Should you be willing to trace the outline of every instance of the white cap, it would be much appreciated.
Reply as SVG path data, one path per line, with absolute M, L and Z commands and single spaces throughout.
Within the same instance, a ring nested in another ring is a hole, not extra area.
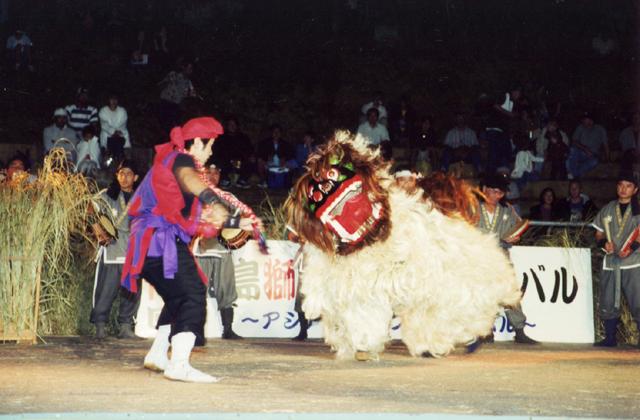
M 66 117 L 67 115 L 66 111 L 62 108 L 57 108 L 54 112 L 53 116 L 56 117 L 62 116 Z

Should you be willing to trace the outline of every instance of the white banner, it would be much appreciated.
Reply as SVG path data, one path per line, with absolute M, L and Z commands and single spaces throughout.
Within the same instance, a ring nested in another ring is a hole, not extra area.
M 512 247 L 510 253 L 518 279 L 524 287 L 522 308 L 527 317 L 525 332 L 531 337 L 542 342 L 592 343 L 594 338 L 593 310 L 590 250 L 574 248 Z M 299 245 L 288 241 L 269 241 L 270 254 L 266 256 L 260 253 L 255 241 L 249 241 L 246 246 L 232 252 L 235 269 L 238 298 L 236 305 L 233 327 L 238 334 L 245 337 L 291 338 L 299 333 L 299 322 L 294 308 L 299 279 Z M 137 315 L 136 334 L 142 337 L 154 337 L 155 325 L 163 304 L 162 300 L 147 283 L 143 282 L 140 308 Z M 207 321 L 205 327 L 205 337 L 220 337 L 222 332 L 221 322 L 215 299 L 207 297 Z M 494 336 L 497 341 L 513 339 L 513 328 L 502 314 L 494 324 Z M 323 337 L 320 322 L 313 322 L 309 330 L 309 338 Z M 396 317 L 392 322 L 392 338 L 401 338 L 401 327 Z
M 294 307 L 298 284 L 298 272 L 297 261 L 299 245 L 289 241 L 268 241 L 269 255 L 261 254 L 255 241 L 249 241 L 245 246 L 232 252 L 234 264 L 238 297 L 234 314 L 233 330 L 243 337 L 295 337 L 299 331 L 299 322 Z M 162 299 L 147 282 L 143 282 L 140 307 L 136 319 L 136 335 L 143 337 L 155 337 L 155 325 L 163 305 Z M 205 326 L 205 337 L 220 337 L 222 332 L 221 322 L 215 298 L 207 297 L 207 320 Z M 309 331 L 310 337 L 319 337 L 319 329 L 316 322 Z
M 543 342 L 572 343 L 594 343 L 593 298 L 591 260 L 590 250 L 585 248 L 530 247 L 517 246 L 510 249 L 510 254 L 518 279 L 524 290 L 522 305 L 522 309 L 527 318 L 525 332 L 533 339 Z M 497 318 L 494 328 L 494 336 L 496 340 L 513 340 L 513 329 L 504 315 Z

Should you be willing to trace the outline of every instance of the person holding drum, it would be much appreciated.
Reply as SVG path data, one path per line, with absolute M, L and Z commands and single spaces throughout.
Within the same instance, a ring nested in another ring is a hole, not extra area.
M 106 338 L 106 324 L 108 323 L 112 305 L 116 297 L 120 294 L 118 322 L 120 327 L 118 338 L 134 338 L 133 325 L 140 298 L 139 293 L 132 293 L 120 287 L 120 281 L 129 234 L 129 219 L 127 215 L 128 203 L 134 191 L 139 174 L 133 162 L 125 159 L 117 166 L 116 178 L 108 189 L 101 195 L 108 208 L 111 217 L 99 216 L 101 223 L 93 226 L 101 246 L 98 255 L 93 295 L 93 305 L 90 317 L 90 321 L 95 324 L 97 340 Z
M 261 227 L 260 222 L 250 218 L 228 217 L 233 210 L 227 201 L 222 199 L 208 185 L 201 168 L 211 155 L 213 142 L 223 131 L 221 124 L 212 117 L 193 118 L 181 127 L 174 127 L 170 133 L 170 142 L 156 146 L 156 154 L 153 165 L 132 198 L 129 210 L 131 221 L 131 232 L 123 271 L 122 284 L 133 292 L 137 291 L 137 278 L 143 278 L 152 284 L 165 303 L 159 318 L 157 335 L 144 361 L 145 368 L 163 372 L 167 379 L 189 382 L 208 383 L 218 382 L 217 378 L 197 370 L 190 365 L 189 360 L 197 335 L 201 335 L 206 317 L 206 288 L 207 280 L 198 266 L 188 246 L 194 236 L 214 237 L 224 225 L 254 231 Z M 171 360 L 167 357 L 171 346 Z

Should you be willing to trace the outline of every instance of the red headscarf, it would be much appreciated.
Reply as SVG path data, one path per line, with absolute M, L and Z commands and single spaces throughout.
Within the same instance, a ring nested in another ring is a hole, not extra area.
M 198 117 L 190 120 L 181 127 L 179 126 L 173 128 L 170 133 L 170 142 L 157 145 L 155 148 L 157 154 L 156 159 L 162 160 L 168 154 L 175 150 L 183 151 L 185 141 L 196 138 L 206 139 L 215 138 L 224 133 L 222 126 L 216 119 L 210 117 Z

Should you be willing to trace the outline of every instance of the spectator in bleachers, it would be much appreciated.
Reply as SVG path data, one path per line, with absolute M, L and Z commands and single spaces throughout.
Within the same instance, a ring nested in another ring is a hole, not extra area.
M 44 128 L 43 133 L 43 150 L 46 155 L 54 146 L 64 148 L 71 160 L 75 162 L 76 156 L 76 151 L 75 147 L 78 141 L 75 131 L 68 127 L 67 122 L 67 113 L 63 108 L 59 108 L 54 111 L 53 118 L 53 124 Z M 68 141 L 57 141 L 61 139 L 65 139 Z
M 108 105 L 101 108 L 99 112 L 100 126 L 100 145 L 101 149 L 106 151 L 108 156 L 117 161 L 123 160 L 125 153 L 125 149 L 131 150 L 131 146 L 129 134 L 127 127 L 128 116 L 126 109 L 119 105 L 117 94 L 111 94 L 108 99 Z
M 567 178 L 566 167 L 566 163 L 569 153 L 569 147 L 564 141 L 559 130 L 554 131 L 556 132 L 548 132 L 547 134 L 549 143 L 546 152 L 546 159 L 551 163 L 551 171 L 550 178 L 553 180 L 563 180 Z
M 33 72 L 34 68 L 31 61 L 31 50 L 33 43 L 23 30 L 18 29 L 7 39 L 6 46 L 7 52 L 10 65 L 16 69 L 14 70 L 26 70 Z
M 567 175 L 568 179 L 581 178 L 587 173 L 596 167 L 600 161 L 606 161 L 609 157 L 609 150 L 606 130 L 603 126 L 594 123 L 594 117 L 589 113 L 584 113 L 580 123 L 574 132 L 572 138 L 572 143 L 567 161 Z
M 370 146 L 380 146 L 383 155 L 387 158 L 391 158 L 391 152 L 390 137 L 387 129 L 384 125 L 379 123 L 379 112 L 377 108 L 373 107 L 367 111 L 367 120 L 358 126 L 357 134 L 363 137 Z
M 565 201 L 563 219 L 573 222 L 587 221 L 594 217 L 598 210 L 592 200 L 585 194 L 582 191 L 581 183 L 577 180 L 572 180 L 569 184 L 569 194 Z
M 619 135 L 619 139 L 622 155 L 622 172 L 633 172 L 633 165 L 638 162 L 638 156 L 640 152 L 640 148 L 638 146 L 638 140 L 640 133 L 640 113 L 637 112 L 633 114 L 631 125 L 625 128 Z
M 374 107 L 378 112 L 378 123 L 386 127 L 388 122 L 388 115 L 387 110 L 383 103 L 383 97 L 382 92 L 374 92 L 372 101 L 365 104 L 361 107 L 361 122 L 363 123 L 367 121 L 369 117 L 368 116 L 369 110 Z
M 159 117 L 164 130 L 168 133 L 170 129 L 179 124 L 181 113 L 181 105 L 184 99 L 188 97 L 196 97 L 196 92 L 190 77 L 193 72 L 193 63 L 187 59 L 179 63 L 179 70 L 169 72 L 162 81 L 157 84 L 163 89 L 160 94 Z
M 212 157 L 213 161 L 222 173 L 223 177 L 219 184 L 224 188 L 226 188 L 233 184 L 235 178 L 235 185 L 240 188 L 249 188 L 249 178 L 255 170 L 255 160 L 254 149 L 250 139 L 246 134 L 241 131 L 238 121 L 236 117 L 230 116 L 226 121 L 224 134 L 218 137 L 213 147 L 214 151 Z
M 390 122 L 390 129 L 393 138 L 394 144 L 401 146 L 407 145 L 412 137 L 414 127 L 415 119 L 414 113 L 406 97 L 402 97 L 397 107 L 392 110 Z
M 425 116 L 420 120 L 417 132 L 413 135 L 409 145 L 410 161 L 410 167 L 414 167 L 418 172 L 427 175 L 431 170 L 431 168 L 436 168 L 440 167 L 440 163 L 442 151 L 442 147 L 437 138 L 434 130 L 432 117 Z
M 32 174 L 29 174 L 30 164 L 30 160 L 26 154 L 19 152 L 9 159 L 7 167 L 4 173 L 4 181 L 9 182 L 20 176 L 22 174 L 27 173 L 27 181 L 31 183 L 35 182 L 36 176 Z
M 550 142 L 550 138 L 554 133 L 558 133 L 562 142 L 567 146 L 567 152 L 570 143 L 567 134 L 562 130 L 560 130 L 557 119 L 552 117 L 541 131 L 536 140 L 536 156 L 541 157 L 547 157 L 547 152 Z M 538 163 L 534 165 L 534 167 L 537 173 L 541 174 L 543 165 L 542 163 Z M 564 171 L 566 175 L 566 166 Z
M 266 187 L 267 172 L 269 169 L 280 168 L 283 170 L 287 167 L 287 163 L 294 157 L 293 150 L 289 143 L 283 139 L 282 129 L 278 124 L 274 124 L 270 128 L 271 135 L 259 143 L 257 151 L 258 173 L 261 179 L 259 187 Z
M 76 171 L 85 175 L 94 176 L 96 172 L 101 166 L 101 151 L 98 138 L 92 125 L 88 125 L 82 129 L 82 139 L 77 146 L 77 152 Z
M 65 111 L 67 112 L 68 126 L 75 131 L 78 141 L 82 141 L 82 132 L 84 128 L 91 125 L 94 130 L 97 130 L 98 122 L 98 113 L 97 109 L 89 104 L 89 93 L 87 89 L 83 88 L 79 88 L 77 92 L 75 103 L 65 107 Z
M 442 154 L 442 169 L 446 172 L 449 168 L 450 162 L 463 161 L 474 166 L 476 172 L 480 172 L 480 153 L 478 140 L 475 131 L 468 127 L 463 113 L 458 113 L 455 118 L 456 126 L 448 131 L 444 141 L 444 148 Z
M 301 142 L 297 143 L 295 149 L 295 159 L 299 169 L 300 168 L 303 167 L 308 157 L 315 149 L 317 147 L 314 134 L 310 131 L 306 131 L 304 135 Z
M 557 202 L 555 193 L 553 189 L 547 186 L 540 194 L 539 199 L 539 203 L 530 209 L 530 219 L 542 221 L 558 221 L 563 219 L 562 205 Z
M 511 173 L 511 178 L 514 179 L 517 184 L 519 189 L 522 190 L 528 182 L 536 181 L 539 177 L 533 168 L 533 164 L 537 162 L 544 162 L 544 158 L 540 157 L 536 157 L 533 153 L 534 145 L 529 138 L 522 135 L 515 138 L 516 147 L 518 151 L 515 157 L 514 168 Z

